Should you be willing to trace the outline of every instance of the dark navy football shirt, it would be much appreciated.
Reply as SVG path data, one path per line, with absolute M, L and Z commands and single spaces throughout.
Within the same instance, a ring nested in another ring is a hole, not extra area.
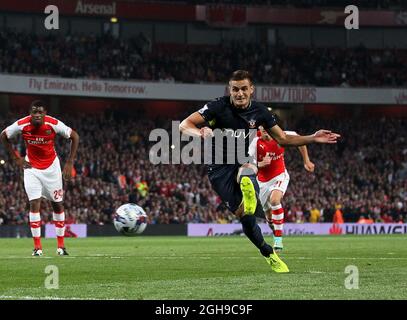
M 229 96 L 224 96 L 207 103 L 198 111 L 214 131 L 215 136 L 206 145 L 211 144 L 212 153 L 205 159 L 206 163 L 211 165 L 222 164 L 242 164 L 248 162 L 249 157 L 248 152 L 249 143 L 256 137 L 258 127 L 262 125 L 265 129 L 271 128 L 277 124 L 277 120 L 273 114 L 267 107 L 262 104 L 252 100 L 246 109 L 239 109 L 232 104 Z

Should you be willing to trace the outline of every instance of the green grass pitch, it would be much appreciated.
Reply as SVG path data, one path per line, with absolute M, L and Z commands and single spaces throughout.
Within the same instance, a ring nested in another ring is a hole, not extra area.
M 66 239 L 66 246 L 71 256 L 61 257 L 55 255 L 55 239 L 43 240 L 44 257 L 31 257 L 32 239 L 0 239 L 0 299 L 150 299 L 154 300 L 169 299 L 211 299 L 222 300 L 235 299 L 262 300 L 285 299 L 407 299 L 406 281 L 407 277 L 407 237 L 402 235 L 381 235 L 377 236 L 309 236 L 284 238 L 285 250 L 280 255 L 290 268 L 290 274 L 275 274 L 247 238 L 238 236 L 198 238 L 188 237 L 126 237 Z M 59 275 L 59 289 L 45 289 L 45 283 L 49 275 L 44 271 L 48 265 L 57 266 Z M 347 278 L 356 275 L 353 268 L 352 273 L 345 273 L 348 265 L 357 266 L 359 280 Z M 345 283 L 358 285 L 358 289 L 347 289 Z

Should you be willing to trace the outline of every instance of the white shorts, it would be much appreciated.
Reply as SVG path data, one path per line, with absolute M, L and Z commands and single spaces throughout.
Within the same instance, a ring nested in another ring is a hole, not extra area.
M 24 169 L 24 186 L 28 197 L 30 201 L 43 197 L 53 202 L 59 202 L 63 201 L 63 191 L 62 174 L 60 164 L 58 157 L 56 157 L 51 166 L 46 169 L 42 170 L 33 168 Z
M 271 209 L 271 205 L 269 201 L 270 196 L 273 190 L 277 190 L 281 191 L 284 195 L 287 189 L 289 183 L 290 177 L 287 171 L 287 169 L 285 172 L 281 174 L 266 182 L 262 182 L 258 180 L 257 180 L 259 185 L 260 191 L 259 197 L 264 211 Z

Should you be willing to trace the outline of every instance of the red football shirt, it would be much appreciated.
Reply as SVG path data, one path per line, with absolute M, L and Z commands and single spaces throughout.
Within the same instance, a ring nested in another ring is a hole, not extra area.
M 271 158 L 271 162 L 268 166 L 258 168 L 258 177 L 259 181 L 265 182 L 270 180 L 282 173 L 285 172 L 284 152 L 284 148 L 278 145 L 278 143 L 273 139 L 269 140 L 269 141 L 259 138 L 257 142 L 257 162 L 262 161 L 265 156 L 269 154 Z
M 274 139 L 268 140 L 263 140 L 260 136 L 253 139 L 249 148 L 249 154 L 255 157 L 258 162 L 262 161 L 265 156 L 269 154 L 271 158 L 271 163 L 268 165 L 263 167 L 259 167 L 257 176 L 259 181 L 264 182 L 269 181 L 275 177 L 285 172 L 286 168 L 284 158 L 284 148 L 279 145 Z M 288 134 L 292 135 L 296 135 L 296 133 L 292 131 L 284 131 Z
M 57 156 L 54 145 L 56 135 L 59 134 L 68 139 L 71 135 L 72 129 L 67 126 L 62 122 L 49 116 L 44 116 L 44 123 L 38 127 L 31 124 L 31 116 L 28 116 L 17 121 L 5 129 L 6 134 L 9 139 L 21 133 L 26 146 L 26 151 L 27 153 L 26 160 L 30 163 L 33 168 L 40 169 L 46 169 L 51 165 Z

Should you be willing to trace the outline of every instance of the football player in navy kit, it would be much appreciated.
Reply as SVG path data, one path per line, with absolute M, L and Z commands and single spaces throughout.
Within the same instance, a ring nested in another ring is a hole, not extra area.
M 255 90 L 250 72 L 243 70 L 236 70 L 229 79 L 229 96 L 220 97 L 206 104 L 198 111 L 191 114 L 180 123 L 180 131 L 185 134 L 193 136 L 199 136 L 204 139 L 208 139 L 214 136 L 215 129 L 220 129 L 237 139 L 245 139 L 245 153 L 247 153 L 249 142 L 255 137 L 257 129 L 261 125 L 281 146 L 299 146 L 314 143 L 336 143 L 340 135 L 327 130 L 320 130 L 312 135 L 305 136 L 295 135 L 288 135 L 279 127 L 273 114 L 262 104 L 250 99 Z M 265 242 L 260 228 L 257 224 L 255 213 L 264 216 L 261 205 L 257 206 L 259 188 L 256 180 L 257 166 L 249 160 L 244 163 L 238 162 L 242 157 L 237 156 L 237 160 L 232 163 L 221 163 L 215 158 L 221 151 L 224 160 L 227 153 L 225 143 L 213 145 L 212 161 L 208 166 L 208 177 L 213 188 L 227 206 L 240 220 L 245 234 L 265 258 L 273 271 L 280 273 L 290 272 L 287 266 L 273 250 L 272 246 Z M 232 148 L 234 152 L 239 152 L 239 148 Z

